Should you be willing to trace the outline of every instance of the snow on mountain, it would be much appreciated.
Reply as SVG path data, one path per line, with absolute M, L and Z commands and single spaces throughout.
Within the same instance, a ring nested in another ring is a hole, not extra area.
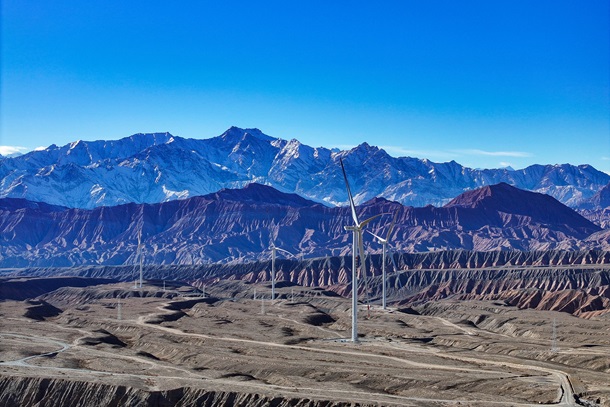
M 598 191 L 597 193 L 588 199 L 581 201 L 577 207 L 578 212 L 583 216 L 603 228 L 610 228 L 610 183 L 609 183 Z
M 212 193 L 224 188 L 241 188 L 253 182 L 269 185 L 281 191 L 296 193 L 306 198 L 329 205 L 345 205 L 347 198 L 339 163 L 342 157 L 358 204 L 376 197 L 384 197 L 407 205 L 420 206 L 431 204 L 442 206 L 461 193 L 480 187 L 504 182 L 522 189 L 546 193 L 571 206 L 589 198 L 610 181 L 610 176 L 588 165 L 534 165 L 521 170 L 503 169 L 473 169 L 462 166 L 454 161 L 442 163 L 408 157 L 394 158 L 380 148 L 364 143 L 348 151 L 341 151 L 307 146 L 294 139 L 289 141 L 268 136 L 257 129 L 243 129 L 232 127 L 221 135 L 210 139 L 186 139 L 166 133 L 137 134 L 119 140 L 107 141 L 78 141 L 59 147 L 55 145 L 17 157 L 0 159 L 0 197 L 12 197 L 76 208 L 90 208 L 128 203 L 157 203 Z

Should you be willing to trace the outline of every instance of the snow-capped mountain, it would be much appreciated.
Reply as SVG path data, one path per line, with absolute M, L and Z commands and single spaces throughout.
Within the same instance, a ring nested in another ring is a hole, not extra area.
M 610 176 L 588 165 L 534 165 L 521 170 L 503 169 L 470 169 L 455 162 L 439 163 L 409 157 L 393 158 L 381 149 L 364 143 L 348 151 L 341 151 L 307 146 L 294 139 L 289 141 L 267 136 L 257 129 L 243 129 L 232 127 L 220 136 L 208 139 L 186 139 L 166 133 L 138 134 L 115 141 L 77 141 L 61 147 L 53 145 L 44 150 L 31 152 L 18 157 L 0 159 L 0 197 L 12 197 L 76 208 L 90 208 L 128 203 L 157 203 L 212 193 L 224 188 L 241 188 L 253 182 L 269 185 L 283 192 L 293 192 L 312 200 L 330 205 L 345 205 L 347 198 L 338 160 L 343 158 L 358 204 L 378 196 L 408 205 L 419 206 L 430 204 L 441 206 L 462 193 L 479 187 L 505 182 L 519 188 L 548 194 L 571 206 L 591 197 L 610 181 Z

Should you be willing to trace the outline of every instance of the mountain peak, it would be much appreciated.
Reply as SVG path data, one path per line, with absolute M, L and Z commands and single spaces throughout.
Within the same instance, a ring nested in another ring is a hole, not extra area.
M 285 206 L 302 207 L 316 205 L 316 203 L 306 199 L 296 194 L 286 193 L 281 192 L 270 186 L 256 183 L 250 183 L 242 189 L 223 189 L 211 196 L 220 199 L 243 202 L 269 204 L 275 204 Z
M 472 191 L 465 192 L 448 203 L 444 208 L 464 208 L 482 210 L 488 213 L 495 213 L 521 217 L 523 222 L 534 219 L 545 224 L 564 225 L 571 225 L 578 229 L 589 232 L 599 230 L 599 227 L 589 221 L 551 196 L 544 194 L 522 190 L 506 183 L 502 182 L 498 184 L 486 186 Z
M 383 197 L 375 197 L 363 203 L 362 206 L 372 206 L 383 205 L 387 204 L 400 205 L 399 203 L 395 201 L 389 200 Z
M 244 129 L 234 126 L 232 126 L 220 136 L 227 139 L 232 139 L 236 138 L 238 139 L 242 139 L 248 136 L 251 136 L 257 139 L 270 142 L 276 140 L 276 138 L 271 137 L 265 134 L 260 130 L 256 128 L 248 128 Z
M 369 145 L 367 142 L 363 142 L 352 149 L 352 151 L 362 151 L 366 152 L 371 151 L 376 151 L 380 149 L 378 147 Z
M 480 206 L 483 201 L 491 199 L 495 201 L 500 201 L 504 199 L 516 197 L 522 197 L 523 194 L 530 194 L 541 195 L 519 189 L 504 182 L 499 182 L 501 183 L 486 186 L 470 191 L 468 191 L 458 196 L 445 205 L 445 207 L 453 207 L 457 206 L 462 207 L 470 207 L 472 208 Z
M 152 133 L 137 133 L 130 136 L 126 139 L 133 141 L 132 142 L 137 145 L 149 145 L 147 146 L 163 144 L 173 141 L 174 137 L 171 133 L 167 132 L 154 132 Z

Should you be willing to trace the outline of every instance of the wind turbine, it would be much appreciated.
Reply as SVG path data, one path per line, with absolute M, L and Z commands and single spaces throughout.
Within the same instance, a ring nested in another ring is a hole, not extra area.
M 275 267 L 276 251 L 278 251 L 283 252 L 292 256 L 295 256 L 290 252 L 288 251 L 275 246 L 275 245 L 272 241 L 270 248 L 272 252 L 272 289 L 271 300 L 273 301 L 275 298 Z
M 382 245 L 382 281 L 383 285 L 382 292 L 382 307 L 385 311 L 386 307 L 386 288 L 387 284 L 386 279 L 386 251 L 387 247 L 395 222 L 396 218 L 396 214 L 395 214 L 389 229 L 387 233 L 385 239 L 369 231 L 366 231 L 377 239 Z M 391 261 L 394 261 L 393 256 Z
M 379 214 L 360 222 L 357 215 L 355 206 L 344 166 L 341 157 L 340 162 L 347 190 L 352 216 L 354 222 L 354 226 L 344 226 L 345 230 L 352 231 L 353 236 L 352 259 L 352 335 L 351 339 L 353 343 L 358 342 L 357 329 L 357 308 L 358 304 L 357 283 L 357 271 L 356 273 L 357 257 L 358 253 L 360 253 L 361 259 L 361 268 L 364 272 L 360 273 L 366 278 L 366 264 L 364 260 L 364 252 L 362 234 L 363 228 L 374 219 L 382 215 L 383 214 Z
M 138 243 L 134 262 L 135 264 L 134 270 L 132 274 L 132 276 L 134 279 L 134 289 L 138 289 L 138 280 L 136 276 L 134 275 L 138 262 L 140 258 L 141 242 L 141 238 L 139 234 L 138 239 Z
M 138 237 L 138 243 L 139 263 L 139 288 L 142 288 L 143 282 L 143 264 L 142 247 L 143 247 L 141 243 L 141 232 Z

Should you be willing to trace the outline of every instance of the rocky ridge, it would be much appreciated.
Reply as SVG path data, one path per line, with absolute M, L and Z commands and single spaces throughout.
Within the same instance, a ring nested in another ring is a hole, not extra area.
M 501 300 L 518 307 L 561 311 L 588 318 L 610 312 L 610 252 L 605 251 L 475 252 L 457 250 L 440 252 L 414 254 L 402 253 L 393 255 L 396 269 L 390 261 L 388 266 L 388 298 L 393 304 L 417 305 L 449 298 L 475 300 Z M 199 287 L 210 287 L 228 281 L 239 281 L 258 284 L 269 282 L 271 278 L 270 261 L 234 265 L 222 264 L 191 266 L 146 266 L 145 278 L 155 280 L 180 280 Z M 322 287 L 344 296 L 351 294 L 351 256 L 301 260 L 276 260 L 277 279 L 297 286 Z M 109 278 L 126 281 L 133 279 L 134 268 L 130 266 L 83 266 L 75 268 L 37 268 L 6 271 L 13 278 L 28 276 L 78 276 L 90 278 Z M 369 299 L 375 301 L 381 297 L 381 255 L 372 255 L 367 258 Z M 41 297 L 49 301 L 69 299 L 79 289 L 66 287 L 55 291 L 51 297 Z M 363 300 L 367 298 L 362 280 L 359 289 Z M 146 294 L 157 297 L 161 291 Z M 252 295 L 244 291 L 241 295 Z
M 0 405 L 7 406 L 23 406 L 54 407 L 59 405 L 88 407 L 107 406 L 195 406 L 249 406 L 260 407 L 272 405 L 279 407 L 330 407 L 353 406 L 351 403 L 304 399 L 274 397 L 253 393 L 244 393 L 216 391 L 190 387 L 184 387 L 167 390 L 154 391 L 119 385 L 113 385 L 65 379 L 30 377 L 18 377 L 0 376 Z
M 242 262 L 270 258 L 269 246 L 271 242 L 295 255 L 312 257 L 345 255 L 350 252 L 350 237 L 343 227 L 352 223 L 348 207 L 331 208 L 306 200 L 295 194 L 285 194 L 267 186 L 251 184 L 242 190 L 224 190 L 205 196 L 150 205 L 129 204 L 90 210 L 57 207 L 9 198 L 0 200 L 0 267 L 63 266 L 67 267 L 85 264 L 136 264 L 138 237 L 142 236 L 144 264 L 192 264 L 216 262 Z M 375 198 L 358 208 L 359 216 L 365 218 L 383 213 L 396 215 L 396 224 L 392 236 L 392 246 L 396 251 L 419 252 L 460 249 L 479 251 L 508 250 L 528 251 L 557 249 L 606 248 L 608 241 L 600 228 L 550 196 L 517 189 L 504 183 L 466 192 L 443 207 L 428 206 L 421 208 L 408 207 L 382 198 Z M 392 218 L 388 215 L 374 220 L 367 228 L 374 233 L 383 236 Z M 369 252 L 379 252 L 381 248 L 367 233 L 364 241 Z

